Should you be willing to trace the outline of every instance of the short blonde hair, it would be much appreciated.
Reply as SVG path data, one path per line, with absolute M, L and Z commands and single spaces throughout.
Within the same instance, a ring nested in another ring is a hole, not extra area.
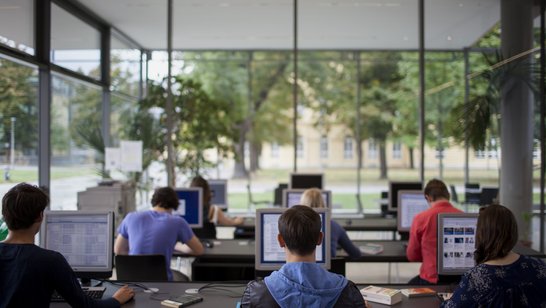
M 303 205 L 310 206 L 308 207 L 315 208 L 325 208 L 325 204 L 322 196 L 322 192 L 320 189 L 316 188 L 312 188 L 305 190 L 301 197 L 300 202 Z

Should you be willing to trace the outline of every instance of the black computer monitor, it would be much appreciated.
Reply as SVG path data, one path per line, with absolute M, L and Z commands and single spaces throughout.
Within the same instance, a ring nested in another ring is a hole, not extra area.
M 267 271 L 279 269 L 286 261 L 284 249 L 280 246 L 277 239 L 278 232 L 278 220 L 281 215 L 287 208 L 263 208 L 256 210 L 255 265 L 255 269 Z M 315 211 L 320 215 L 322 223 L 322 231 L 324 234 L 323 240 L 321 245 L 317 246 L 316 251 L 316 262 L 326 269 L 330 268 L 331 259 L 330 250 L 330 211 L 324 208 L 320 209 L 316 208 Z
M 208 181 L 210 189 L 212 195 L 211 204 L 215 205 L 223 209 L 227 209 L 228 205 L 228 199 L 227 180 L 223 179 L 216 179 L 214 180 L 210 180 Z
M 399 190 L 398 193 L 398 208 L 397 221 L 397 228 L 399 232 L 409 232 L 414 218 L 417 214 L 429 208 L 429 204 L 425 198 L 422 190 Z
M 300 201 L 305 189 L 283 189 L 283 198 L 282 207 L 289 208 L 296 205 L 300 205 L 301 203 Z M 326 208 L 331 208 L 331 191 L 323 190 L 321 192 L 324 203 Z
M 192 187 L 190 188 L 175 188 L 175 191 L 178 197 L 179 201 L 179 206 L 177 210 L 173 212 L 173 215 L 178 215 L 184 218 L 187 222 L 192 228 L 203 228 L 203 192 L 201 187 Z
M 314 173 L 316 174 L 310 173 L 291 173 L 290 182 L 290 189 L 303 189 L 314 188 L 323 189 L 323 173 Z
M 461 275 L 470 269 L 475 266 L 474 256 L 475 246 L 475 239 L 478 216 L 478 213 L 439 213 L 438 218 L 437 228 L 438 234 L 437 262 L 438 272 L 439 275 Z
M 496 203 L 497 203 L 498 199 L 499 189 L 494 187 L 483 187 L 481 190 L 480 196 L 480 200 L 479 205 L 482 206 L 490 205 Z
M 395 182 L 391 181 L 390 183 L 389 181 L 389 201 L 388 210 L 392 212 L 397 212 L 398 202 L 398 191 L 403 190 L 422 190 L 422 183 L 420 182 Z
M 114 225 L 114 212 L 67 211 L 45 211 L 40 233 L 40 246 L 46 249 L 57 251 L 63 255 L 75 273 L 78 278 L 87 279 L 109 279 L 112 275 L 113 251 Z

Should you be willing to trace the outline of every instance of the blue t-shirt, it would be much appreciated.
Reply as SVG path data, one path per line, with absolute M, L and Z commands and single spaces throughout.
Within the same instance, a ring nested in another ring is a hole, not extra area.
M 458 287 L 455 291 L 451 299 L 442 303 L 442 307 L 447 307 L 451 308 L 458 307 L 546 307 L 546 264 L 540 260 L 521 255 L 518 260 L 511 264 L 507 265 L 495 265 L 479 264 L 464 274 Z
M 118 233 L 128 240 L 129 244 L 129 255 L 148 254 L 161 254 L 165 256 L 168 276 L 169 280 L 172 280 L 172 273 L 170 270 L 170 263 L 174 247 L 177 241 L 184 243 L 188 242 L 194 235 L 193 231 L 182 217 L 172 215 L 169 213 L 151 210 L 147 211 L 129 213 L 124 219 L 118 229 Z
M 355 246 L 348 236 L 345 230 L 335 221 L 331 219 L 331 257 L 335 257 L 337 252 L 336 250 L 338 245 L 345 250 L 348 254 L 350 258 L 357 258 L 361 256 L 361 253 L 359 248 Z

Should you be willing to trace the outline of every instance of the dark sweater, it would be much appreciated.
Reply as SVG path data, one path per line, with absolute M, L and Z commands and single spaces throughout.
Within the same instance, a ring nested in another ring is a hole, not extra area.
M 119 302 L 113 298 L 97 301 L 85 296 L 73 271 L 63 256 L 57 252 L 40 248 L 32 244 L 10 244 L 0 243 L 0 308 L 17 307 L 49 307 L 51 295 L 55 289 L 72 307 L 120 307 Z

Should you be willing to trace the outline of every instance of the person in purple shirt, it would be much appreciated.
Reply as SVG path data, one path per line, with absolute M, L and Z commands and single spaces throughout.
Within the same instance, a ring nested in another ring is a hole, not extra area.
M 355 246 L 349 238 L 345 230 L 338 223 L 331 219 L 331 257 L 335 257 L 338 245 L 345 250 L 348 254 L 350 258 L 357 258 L 361 256 L 361 253 L 359 248 Z M 317 188 L 311 188 L 304 191 L 300 200 L 301 205 L 305 205 L 314 208 L 325 208 L 324 201 L 322 197 L 322 192 Z
M 118 235 L 115 242 L 114 248 L 114 252 L 120 255 L 161 254 L 165 256 L 168 276 L 169 280 L 173 280 L 173 274 L 170 269 L 170 261 L 177 242 L 185 244 L 179 249 L 186 253 L 194 255 L 199 255 L 203 253 L 204 249 L 200 241 L 194 234 L 187 222 L 182 217 L 178 216 L 172 215 L 173 211 L 177 210 L 179 203 L 178 197 L 173 189 L 169 187 L 163 187 L 155 190 L 151 200 L 152 206 L 151 210 L 129 213 L 124 219 L 118 229 Z

